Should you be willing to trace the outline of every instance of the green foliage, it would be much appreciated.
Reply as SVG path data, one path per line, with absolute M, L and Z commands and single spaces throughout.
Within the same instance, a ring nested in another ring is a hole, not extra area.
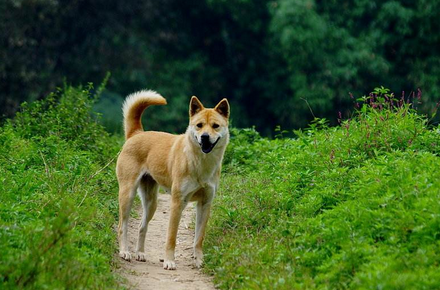
M 440 3 L 422 0 L 416 1 L 366 1 L 362 0 L 348 1 L 285 0 L 277 2 L 272 9 L 273 16 L 270 26 L 275 40 L 281 47 L 282 54 L 288 66 L 289 82 L 291 97 L 283 100 L 279 113 L 297 124 L 309 113 L 304 109 L 297 114 L 291 114 L 298 106 L 302 99 L 307 99 L 316 115 L 327 117 L 335 121 L 334 112 L 338 110 L 344 112 L 351 107 L 350 99 L 346 97 L 349 92 L 359 96 L 365 93 L 369 87 L 377 86 L 383 84 L 395 91 L 400 90 L 411 91 L 419 87 L 424 93 L 424 111 L 428 112 L 440 95 L 440 87 L 431 77 L 436 74 L 440 57 L 438 47 L 437 37 L 425 37 L 439 28 L 438 22 L 431 22 L 440 10 Z
M 57 138 L 64 141 L 81 150 L 90 151 L 102 151 L 106 150 L 105 143 L 110 136 L 97 121 L 97 116 L 91 114 L 93 103 L 91 92 L 92 87 L 90 86 L 84 89 L 80 88 L 66 87 L 56 93 L 52 93 L 42 102 L 34 102 L 30 104 L 22 103 L 22 112 L 18 113 L 12 122 L 14 126 L 16 133 L 25 138 L 31 138 L 35 140 L 44 140 L 50 137 Z
M 253 157 L 259 153 L 257 144 L 261 144 L 264 140 L 257 131 L 253 128 L 247 128 L 243 129 L 231 128 L 230 131 L 230 139 L 231 141 L 229 145 L 224 158 L 224 162 L 225 166 L 224 171 L 234 171 L 238 168 L 243 169 L 254 169 L 257 164 L 258 160 Z M 249 150 L 249 144 L 254 144 L 253 150 Z M 263 144 L 262 148 L 266 148 Z
M 430 128 L 425 117 L 419 116 L 407 101 L 397 100 L 387 89 L 379 88 L 363 99 L 363 104 L 352 119 L 342 121 L 339 127 L 328 127 L 326 120 L 318 119 L 307 129 L 295 131 L 297 138 L 268 140 L 260 137 L 251 131 L 234 132 L 225 165 L 226 170 L 210 222 L 207 240 L 206 267 L 215 277 L 221 289 L 434 289 L 440 287 L 438 268 L 440 261 L 440 207 L 439 199 L 440 175 L 437 169 L 440 165 L 440 131 L 438 127 Z
M 120 140 L 109 136 L 91 113 L 92 100 L 90 96 L 90 88 L 84 89 L 67 87 L 51 95 L 46 100 L 23 105 L 21 110 L 13 120 L 9 121 L 0 128 L 0 189 L 1 193 L 0 198 L 0 289 L 93 289 L 118 288 L 117 279 L 112 272 L 114 266 L 115 238 L 113 228 L 117 211 L 117 200 L 115 196 L 117 188 L 112 162 L 118 151 Z
M 12 116 L 22 101 L 31 101 L 41 98 L 62 84 L 64 79 L 73 84 L 101 81 L 109 70 L 112 74 L 106 93 L 96 108 L 106 116 L 103 120 L 109 130 L 121 131 L 120 105 L 124 96 L 135 91 L 146 88 L 157 90 L 167 98 L 169 106 L 151 109 L 146 114 L 146 128 L 182 132 L 186 125 L 189 96 L 196 95 L 209 107 L 226 96 L 231 102 L 234 127 L 255 127 L 264 135 L 270 135 L 278 124 L 283 128 L 304 128 L 313 118 L 309 105 L 316 116 L 327 118 L 332 125 L 336 125 L 338 110 L 346 117 L 351 106 L 349 92 L 358 97 L 366 93 L 369 88 L 382 84 L 394 90 L 414 91 L 419 87 L 424 94 L 423 103 L 419 107 L 427 114 L 440 94 L 439 78 L 440 72 L 439 22 L 440 2 L 424 0 L 410 1 L 401 0 L 371 1 L 360 0 L 346 1 L 285 0 L 275 1 L 212 0 L 184 2 L 176 0 L 148 1 L 87 0 L 81 1 L 48 1 L 6 0 L 0 2 L 0 63 L 0 115 Z

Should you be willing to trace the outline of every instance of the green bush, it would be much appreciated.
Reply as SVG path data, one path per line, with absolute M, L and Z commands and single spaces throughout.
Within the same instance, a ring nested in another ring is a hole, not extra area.
M 337 127 L 327 127 L 326 121 L 317 119 L 307 130 L 295 132 L 298 138 L 270 140 L 252 137 L 249 143 L 249 130 L 232 136 L 220 190 L 216 200 L 208 233 L 206 261 L 207 269 L 215 275 L 217 284 L 223 289 L 436 289 L 440 287 L 438 271 L 440 260 L 440 173 L 437 169 L 440 165 L 439 151 L 440 139 L 439 128 L 429 126 L 426 118 L 417 114 L 406 100 L 398 99 L 387 90 L 379 87 L 372 95 L 361 98 L 362 104 L 354 117 L 344 121 Z
M 117 188 L 112 161 L 115 157 L 120 146 L 120 140 L 115 137 L 110 137 L 96 121 L 96 116 L 90 112 L 93 101 L 90 92 L 90 87 L 86 89 L 67 87 L 51 95 L 46 100 L 23 105 L 20 113 L 12 120 L 6 122 L 0 129 L 0 202 L 0 289 L 91 289 L 118 288 L 117 277 L 112 273 L 114 266 L 113 258 L 116 244 L 113 228 L 117 212 Z

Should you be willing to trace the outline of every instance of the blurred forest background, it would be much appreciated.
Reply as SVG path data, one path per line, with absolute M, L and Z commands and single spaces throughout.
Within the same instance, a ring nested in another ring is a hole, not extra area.
M 374 87 L 382 85 L 407 95 L 420 89 L 423 93 L 422 108 L 427 114 L 435 106 L 440 96 L 440 0 L 281 0 L 277 1 L 257 0 L 210 0 L 192 1 L 164 0 L 158 1 L 111 0 L 0 0 L 0 114 L 2 118 L 14 116 L 21 102 L 44 98 L 50 92 L 66 83 L 75 85 L 102 82 L 107 72 L 111 73 L 107 87 L 95 109 L 103 113 L 103 121 L 111 131 L 121 131 L 121 103 L 126 94 L 145 88 L 156 90 L 167 98 L 169 105 L 148 110 L 146 128 L 182 132 L 187 124 L 187 109 L 190 96 L 196 95 L 209 107 L 226 96 L 232 104 L 232 125 L 238 127 L 255 126 L 263 134 L 270 135 L 278 124 L 284 129 L 291 129 L 305 126 L 313 118 L 308 103 L 316 117 L 324 117 L 335 123 L 339 110 L 346 117 L 353 108 L 350 92 L 356 98 L 369 93 Z

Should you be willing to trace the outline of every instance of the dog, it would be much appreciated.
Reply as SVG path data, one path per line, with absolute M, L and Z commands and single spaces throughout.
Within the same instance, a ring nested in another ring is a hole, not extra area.
M 202 246 L 213 199 L 219 186 L 222 160 L 229 140 L 229 132 L 228 128 L 230 112 L 230 107 L 227 99 L 221 100 L 213 109 L 205 108 L 198 98 L 194 96 L 190 99 L 189 110 L 189 123 L 185 134 L 177 135 L 155 131 L 144 131 L 141 121 L 142 112 L 150 105 L 166 105 L 166 100 L 159 94 L 150 90 L 144 90 L 127 96 L 123 105 L 124 131 L 126 140 L 117 161 L 116 172 L 119 185 L 119 219 L 118 234 L 120 245 L 120 257 L 130 262 L 132 258 L 127 241 L 127 228 L 130 211 L 134 197 L 137 191 L 142 203 L 143 210 L 142 219 L 140 224 L 135 255 L 135 259 L 139 261 L 146 261 L 145 249 L 145 241 L 148 225 L 154 214 L 157 206 L 157 198 L 159 185 L 171 193 L 170 217 L 163 265 L 163 269 L 176 270 L 175 253 L 176 239 L 178 228 L 182 213 L 188 202 L 197 202 L 195 236 L 193 248 L 196 267 L 200 268 L 203 263 L 203 255 Z

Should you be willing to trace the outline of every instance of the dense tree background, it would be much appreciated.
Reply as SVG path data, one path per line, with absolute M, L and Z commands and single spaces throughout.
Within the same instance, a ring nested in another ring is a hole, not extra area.
M 152 1 L 82 0 L 4 0 L 0 2 L 0 115 L 11 117 L 22 101 L 30 101 L 41 98 L 64 82 L 75 84 L 102 81 L 108 71 L 112 74 L 106 90 L 97 107 L 104 115 L 104 121 L 111 130 L 120 130 L 120 106 L 124 95 L 143 88 L 155 89 L 168 99 L 170 105 L 148 110 L 147 128 L 183 131 L 187 122 L 187 107 L 190 95 L 198 95 L 209 107 L 225 96 L 231 101 L 234 126 L 242 127 L 254 125 L 265 134 L 270 134 L 277 125 L 287 129 L 305 126 L 312 118 L 307 102 L 316 116 L 335 120 L 339 111 L 346 115 L 352 107 L 351 92 L 356 98 L 366 94 L 375 86 L 383 85 L 397 92 L 403 91 L 407 94 L 420 88 L 423 93 L 423 105 L 426 112 L 432 110 L 440 96 L 440 0 L 392 1 L 366 0 L 337 1 L 287 0 L 272 1 L 256 0 Z

